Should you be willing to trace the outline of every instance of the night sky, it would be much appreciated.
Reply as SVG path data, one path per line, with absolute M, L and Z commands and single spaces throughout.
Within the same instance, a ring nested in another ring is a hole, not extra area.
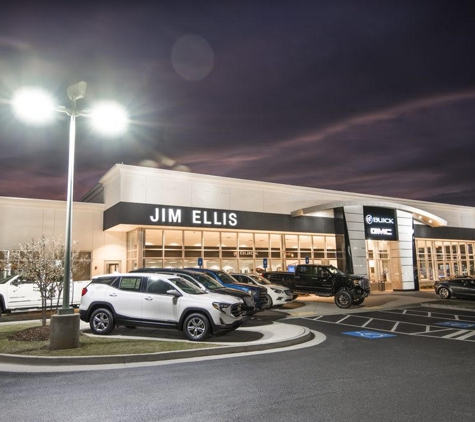
M 91 131 L 88 118 L 77 118 L 75 200 L 82 198 L 115 163 L 149 166 L 212 175 L 462 205 L 475 206 L 475 4 L 473 0 L 287 1 L 97 1 L 74 2 L 20 1 L 2 3 L 0 14 L 0 196 L 66 200 L 69 117 L 58 112 L 54 124 L 44 127 L 27 126 L 14 118 L 8 102 L 17 88 L 27 85 L 39 85 L 54 94 L 59 104 L 69 105 L 66 87 L 81 80 L 88 82 L 87 96 L 77 104 L 88 108 L 98 99 L 115 99 L 127 107 L 131 121 L 128 133 L 117 139 L 103 138 Z

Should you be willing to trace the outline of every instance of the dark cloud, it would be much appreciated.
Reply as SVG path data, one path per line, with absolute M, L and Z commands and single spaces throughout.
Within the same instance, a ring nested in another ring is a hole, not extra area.
M 316 1 L 258 2 L 162 2 L 142 1 L 135 4 L 100 1 L 71 5 L 66 2 L 24 2 L 3 7 L 0 22 L 0 195 L 60 199 L 65 198 L 68 124 L 67 116 L 58 115 L 54 125 L 44 128 L 24 127 L 14 119 L 6 103 L 18 86 L 41 84 L 67 104 L 66 87 L 80 80 L 88 81 L 88 91 L 82 105 L 89 106 L 97 99 L 108 97 L 124 103 L 131 114 L 132 124 L 128 133 L 118 140 L 104 139 L 89 130 L 87 119 L 78 119 L 76 154 L 76 200 L 94 186 L 102 175 L 117 162 L 183 169 L 199 173 L 475 206 L 471 165 L 474 159 L 475 64 L 472 53 L 475 34 L 473 7 L 470 1 Z

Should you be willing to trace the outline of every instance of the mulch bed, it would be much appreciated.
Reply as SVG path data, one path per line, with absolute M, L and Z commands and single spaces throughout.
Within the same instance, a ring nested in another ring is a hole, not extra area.
M 32 327 L 21 331 L 13 335 L 8 337 L 8 340 L 19 341 L 48 341 L 50 338 L 50 326 L 46 326 Z

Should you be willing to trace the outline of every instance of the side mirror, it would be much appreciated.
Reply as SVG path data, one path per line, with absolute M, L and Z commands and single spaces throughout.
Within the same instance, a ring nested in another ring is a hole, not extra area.
M 20 279 L 17 279 L 13 281 L 12 280 L 11 284 L 17 286 L 20 284 Z
M 167 296 L 168 295 L 170 295 L 176 297 L 181 297 L 181 295 L 177 290 L 173 289 L 166 291 Z

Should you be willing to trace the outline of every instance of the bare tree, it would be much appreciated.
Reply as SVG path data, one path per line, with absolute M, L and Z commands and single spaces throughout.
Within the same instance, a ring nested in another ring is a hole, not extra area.
M 53 301 L 56 300 L 56 308 L 58 308 L 61 293 L 63 288 L 64 270 L 65 244 L 59 239 L 50 239 L 43 235 L 39 240 L 32 239 L 30 243 L 24 243 L 19 245 L 19 250 L 12 251 L 10 254 L 10 260 L 16 268 L 16 272 L 25 279 L 34 283 L 38 288 L 41 295 L 42 325 L 46 327 L 48 301 L 51 309 L 53 308 Z M 72 275 L 79 267 L 90 260 L 80 259 L 78 251 L 73 251 L 71 255 L 71 273 L 70 278 L 72 281 Z

